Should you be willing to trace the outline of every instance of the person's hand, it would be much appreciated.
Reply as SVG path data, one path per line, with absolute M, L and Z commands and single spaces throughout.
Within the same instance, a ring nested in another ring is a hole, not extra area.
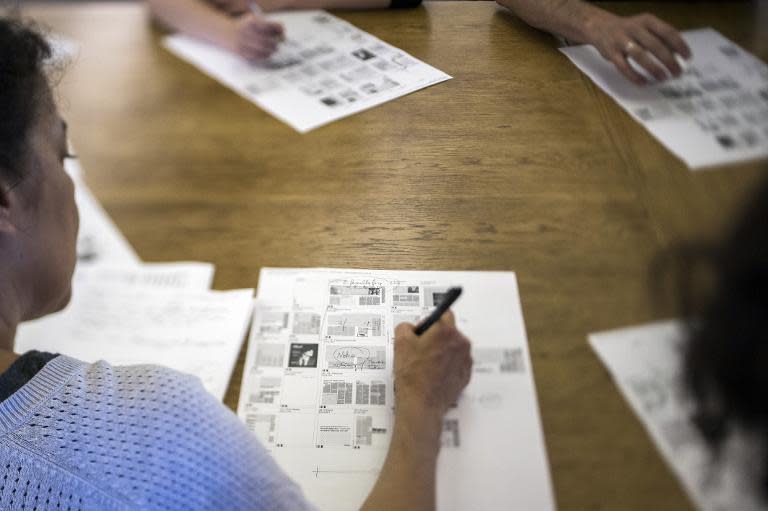
M 587 25 L 586 41 L 596 47 L 603 57 L 612 62 L 621 73 L 633 82 L 641 86 L 648 81 L 629 64 L 629 57 L 657 80 L 662 81 L 668 78 L 668 73 L 674 76 L 679 76 L 682 70 L 675 58 L 675 53 L 686 59 L 691 57 L 691 51 L 680 35 L 673 27 L 650 14 L 644 14 L 628 17 L 621 17 L 601 10 Z
M 275 52 L 280 41 L 284 40 L 284 30 L 281 24 L 269 21 L 252 13 L 248 13 L 234 19 L 234 28 L 230 45 L 232 51 L 249 60 L 262 60 L 267 58 Z
M 453 313 L 449 310 L 421 336 L 415 336 L 413 324 L 401 323 L 395 328 L 395 349 L 394 372 L 396 396 L 396 409 L 417 411 L 423 418 L 432 412 L 434 417 L 441 419 L 450 406 L 456 403 L 460 393 L 469 382 L 473 362 L 470 353 L 470 342 L 455 326 Z

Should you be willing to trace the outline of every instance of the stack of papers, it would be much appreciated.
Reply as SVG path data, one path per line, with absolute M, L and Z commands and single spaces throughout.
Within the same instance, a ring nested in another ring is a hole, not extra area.
M 286 39 L 275 54 L 265 62 L 251 62 L 208 43 L 183 35 L 174 35 L 164 38 L 164 45 L 173 53 L 189 62 L 298 131 L 303 133 L 328 123 L 446 80 L 452 77 L 391 45 L 326 12 L 317 10 L 269 14 L 266 19 L 284 24 Z
M 725 446 L 720 458 L 716 461 L 706 442 L 691 420 L 693 406 L 683 384 L 683 352 L 685 337 L 683 325 L 675 320 L 636 327 L 593 334 L 589 335 L 589 343 L 610 372 L 619 388 L 649 433 L 651 437 L 697 507 L 707 511 L 735 510 L 742 511 L 754 511 L 766 509 L 759 499 L 758 479 L 753 477 L 755 467 L 762 467 L 761 457 L 763 453 L 739 433 L 733 435 Z
M 657 82 L 640 68 L 634 67 L 652 82 L 644 86 L 635 85 L 618 72 L 611 63 L 602 58 L 594 47 L 586 45 L 562 48 L 563 53 L 669 150 L 693 169 L 768 157 L 768 65 L 712 29 L 683 31 L 682 35 L 694 55 L 684 66 L 684 72 L 680 77 Z
M 213 265 L 205 263 L 173 263 L 143 264 L 84 183 L 79 165 L 70 159 L 66 167 L 75 182 L 75 195 L 80 214 L 80 229 L 77 242 L 77 263 L 72 285 L 72 301 L 63 311 L 20 325 L 16 337 L 15 349 L 18 354 L 34 349 L 63 354 L 89 362 L 103 359 L 115 365 L 159 364 L 198 376 L 207 390 L 219 399 L 223 398 L 251 317 L 253 290 L 210 291 L 214 270 Z
M 437 305 L 448 288 L 460 284 L 464 292 L 453 308 L 458 326 L 473 342 L 474 373 L 457 404 L 445 417 L 437 474 L 437 509 L 442 510 L 498 510 L 501 502 L 504 508 L 541 511 L 555 508 L 521 308 L 514 272 L 439 272 L 315 269 L 262 269 L 239 403 L 238 414 L 314 504 L 325 511 L 358 510 L 377 479 L 389 446 L 394 420 L 393 355 L 394 327 L 401 322 L 416 323 Z

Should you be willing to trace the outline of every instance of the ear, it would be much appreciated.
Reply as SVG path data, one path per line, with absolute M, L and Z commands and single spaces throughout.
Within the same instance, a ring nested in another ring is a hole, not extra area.
M 16 228 L 12 220 L 13 216 L 11 212 L 15 199 L 14 194 L 14 190 L 3 183 L 0 183 L 0 236 L 14 233 Z

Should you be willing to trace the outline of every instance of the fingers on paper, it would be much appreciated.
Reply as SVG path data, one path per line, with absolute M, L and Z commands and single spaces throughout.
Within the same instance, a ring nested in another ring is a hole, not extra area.
M 632 68 L 626 56 L 621 49 L 612 49 L 608 54 L 608 58 L 621 73 L 632 82 L 638 85 L 643 85 L 647 83 L 646 79 L 639 73 Z
M 284 28 L 282 24 L 265 20 L 265 19 L 251 15 L 249 18 L 249 22 L 247 25 L 248 32 L 254 34 L 258 34 L 264 37 L 281 38 L 284 36 Z
M 689 47 L 680 34 L 675 28 L 663 21 L 651 15 L 646 15 L 644 19 L 646 27 L 652 32 L 673 52 L 680 55 L 686 59 L 690 58 L 692 54 Z
M 240 45 L 240 51 L 243 56 L 250 59 L 265 59 L 271 56 L 276 50 L 279 42 L 273 38 L 256 34 L 242 39 Z
M 639 64 L 643 66 L 648 72 L 658 80 L 662 80 L 666 78 L 666 73 L 654 61 L 654 59 L 662 64 L 674 76 L 679 76 L 682 70 L 675 58 L 673 51 L 658 37 L 652 32 L 642 27 L 632 30 L 632 36 L 642 47 L 639 52 L 641 58 L 636 58 Z M 643 56 L 646 65 L 641 61 Z M 631 55 L 634 59 L 636 55 Z

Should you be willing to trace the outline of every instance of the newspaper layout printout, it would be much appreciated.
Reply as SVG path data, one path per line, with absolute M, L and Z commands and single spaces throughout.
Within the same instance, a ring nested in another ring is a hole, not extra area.
M 232 291 L 205 291 L 179 290 L 178 285 L 200 282 L 200 275 L 182 279 L 177 269 L 172 269 L 162 278 L 158 270 L 149 275 L 146 271 L 131 279 L 138 284 L 125 285 L 125 271 L 112 279 L 124 281 L 119 285 L 104 285 L 88 278 L 75 286 L 70 304 L 61 312 L 19 325 L 14 350 L 19 353 L 33 349 L 64 354 L 88 362 L 106 360 L 114 365 L 154 364 L 170 367 L 199 377 L 207 390 L 219 399 L 223 398 L 251 317 L 253 291 L 249 289 Z
M 286 39 L 271 58 L 263 62 L 251 62 L 205 42 L 183 35 L 172 35 L 164 39 L 165 46 L 176 55 L 196 66 L 298 131 L 303 133 L 328 123 L 446 80 L 451 77 L 387 43 L 324 11 L 315 10 L 270 14 L 265 18 L 284 24 Z
M 618 386 L 698 509 L 709 511 L 755 511 L 766 508 L 756 497 L 759 493 L 758 488 L 752 486 L 751 467 L 763 466 L 755 457 L 760 455 L 746 440 L 744 436 L 736 435 L 726 444 L 720 460 L 715 461 L 705 441 L 691 420 L 692 404 L 682 384 L 682 352 L 684 333 L 682 324 L 674 320 L 636 327 L 593 334 L 588 337 L 591 346 L 608 369 Z
M 651 82 L 644 86 L 635 85 L 618 72 L 611 63 L 602 58 L 594 47 L 587 45 L 561 48 L 564 54 L 670 151 L 693 169 L 768 157 L 768 65 L 710 28 L 682 32 L 693 54 L 692 59 L 683 64 L 684 72 L 680 77 L 657 82 L 637 66 L 633 66 Z
M 388 448 L 393 425 L 393 327 L 403 321 L 415 323 L 431 311 L 449 287 L 461 284 L 464 293 L 453 307 L 459 327 L 473 342 L 474 374 L 454 409 L 445 417 L 437 475 L 438 510 L 497 510 L 502 502 L 505 509 L 552 510 L 555 507 L 515 274 L 498 272 L 445 272 L 264 268 L 261 272 L 239 406 L 239 416 L 267 447 L 281 467 L 300 484 L 307 497 L 322 510 L 358 510 L 376 481 Z

